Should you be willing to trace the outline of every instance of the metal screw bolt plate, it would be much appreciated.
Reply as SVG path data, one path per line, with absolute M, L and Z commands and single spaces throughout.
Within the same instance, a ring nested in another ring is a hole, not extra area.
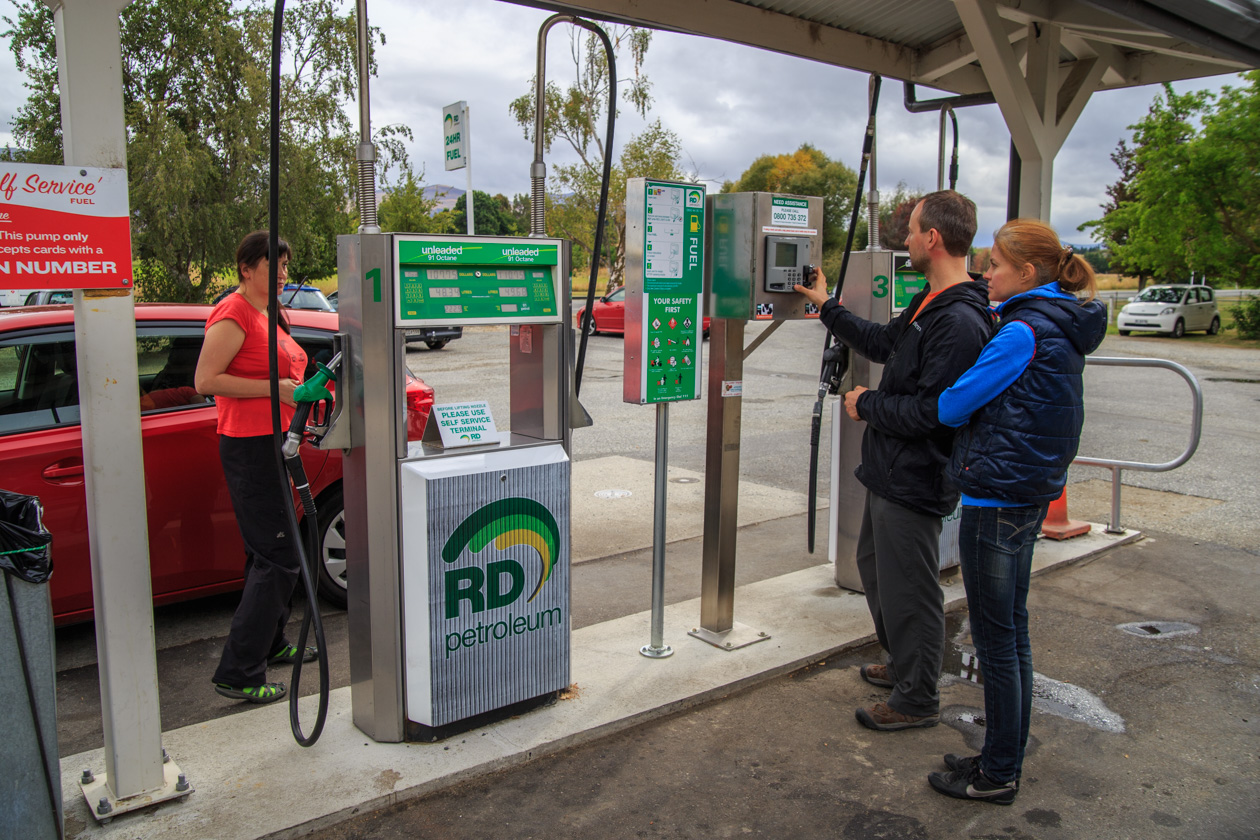
M 90 769 L 85 768 L 82 770 L 81 783 L 84 784 L 89 784 L 95 781 L 94 776 Z

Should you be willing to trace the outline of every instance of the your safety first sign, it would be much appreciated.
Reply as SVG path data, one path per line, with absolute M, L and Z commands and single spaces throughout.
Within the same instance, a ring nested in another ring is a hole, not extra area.
M 20 289 L 69 288 L 89 289 L 131 287 L 132 273 L 127 173 L 125 169 L 111 169 L 0 163 L 0 288 Z

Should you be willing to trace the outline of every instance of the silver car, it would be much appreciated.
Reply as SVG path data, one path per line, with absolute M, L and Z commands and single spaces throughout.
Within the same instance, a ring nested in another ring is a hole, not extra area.
M 1212 336 L 1219 333 L 1221 322 L 1213 288 L 1205 285 L 1154 285 L 1146 288 L 1121 309 L 1117 317 L 1119 335 L 1126 336 L 1133 332 L 1152 332 L 1165 333 L 1179 339 L 1187 331 L 1201 330 Z

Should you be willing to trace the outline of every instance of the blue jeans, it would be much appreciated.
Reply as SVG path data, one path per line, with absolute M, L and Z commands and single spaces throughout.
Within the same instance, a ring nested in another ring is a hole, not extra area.
M 1017 507 L 962 506 L 959 542 L 962 575 L 968 602 L 972 638 L 981 667 L 984 684 L 986 731 L 980 762 L 982 771 L 992 782 L 1004 783 L 1019 779 L 1030 725 L 1033 674 L 1026 602 L 1028 594 L 1034 544 L 1048 505 Z

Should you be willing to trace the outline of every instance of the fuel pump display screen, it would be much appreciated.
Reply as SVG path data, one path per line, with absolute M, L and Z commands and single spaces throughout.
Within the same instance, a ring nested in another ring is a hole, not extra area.
M 400 327 L 434 325 L 455 322 L 464 324 L 543 323 L 563 321 L 558 284 L 559 246 L 552 241 L 470 238 L 455 240 L 397 236 L 396 240 L 397 323 Z

